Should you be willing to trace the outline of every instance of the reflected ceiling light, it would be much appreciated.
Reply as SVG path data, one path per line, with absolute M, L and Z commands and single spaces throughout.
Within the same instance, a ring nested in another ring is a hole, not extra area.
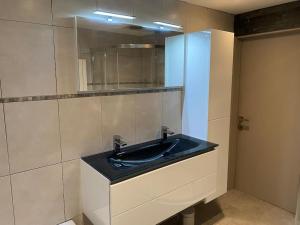
M 168 27 L 177 28 L 175 29 L 180 29 L 183 27 L 181 26 L 172 24 L 161 22 L 153 22 L 156 24 Z
M 108 18 L 107 20 L 108 22 L 112 22 L 114 20 L 112 18 Z
M 127 19 L 132 20 L 136 18 L 137 17 L 131 16 L 130 16 L 118 14 L 111 13 L 107 12 L 99 11 L 98 10 L 94 12 L 94 14 L 99 15 L 113 17 L 124 19 Z

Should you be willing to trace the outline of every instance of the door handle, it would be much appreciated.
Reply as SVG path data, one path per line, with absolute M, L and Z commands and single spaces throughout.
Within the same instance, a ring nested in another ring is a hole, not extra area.
M 249 124 L 250 120 L 243 116 L 239 116 L 238 119 L 238 129 L 241 130 L 248 130 L 250 129 Z

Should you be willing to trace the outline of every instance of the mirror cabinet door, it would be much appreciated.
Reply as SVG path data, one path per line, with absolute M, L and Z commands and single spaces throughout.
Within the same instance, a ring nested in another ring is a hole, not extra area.
M 141 88 L 149 88 L 182 86 L 184 74 L 184 38 L 182 26 L 173 26 L 171 25 L 179 21 L 176 10 L 177 5 L 177 1 L 171 0 L 162 1 L 158 0 L 149 1 L 143 0 L 76 0 L 72 1 L 68 0 L 53 0 L 53 7 L 54 11 L 53 15 L 55 24 L 59 26 L 73 27 L 76 36 L 77 68 L 77 76 L 78 90 L 82 92 L 86 91 L 90 91 Z M 167 22 L 171 24 L 162 24 Z M 163 22 L 158 25 L 159 21 Z

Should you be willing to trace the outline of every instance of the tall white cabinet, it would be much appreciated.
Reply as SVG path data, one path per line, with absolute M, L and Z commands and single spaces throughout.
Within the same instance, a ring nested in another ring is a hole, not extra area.
M 188 135 L 198 138 L 207 140 L 219 144 L 217 150 L 218 158 L 217 185 L 216 191 L 206 200 L 208 201 L 212 200 L 227 192 L 228 165 L 229 145 L 230 120 L 232 75 L 233 63 L 234 34 L 229 32 L 214 30 L 203 31 L 186 34 L 185 41 L 185 87 L 183 103 L 182 126 L 182 133 Z

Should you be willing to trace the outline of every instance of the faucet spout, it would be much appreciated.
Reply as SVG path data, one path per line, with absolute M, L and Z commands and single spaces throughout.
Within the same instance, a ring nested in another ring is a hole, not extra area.
M 162 126 L 161 129 L 161 137 L 164 141 L 165 140 L 168 138 L 168 135 L 174 135 L 174 132 L 170 130 L 167 126 Z
M 114 135 L 113 138 L 113 147 L 115 152 L 118 153 L 121 151 L 121 148 L 126 146 L 127 144 L 127 142 L 123 140 L 123 138 L 119 135 Z

